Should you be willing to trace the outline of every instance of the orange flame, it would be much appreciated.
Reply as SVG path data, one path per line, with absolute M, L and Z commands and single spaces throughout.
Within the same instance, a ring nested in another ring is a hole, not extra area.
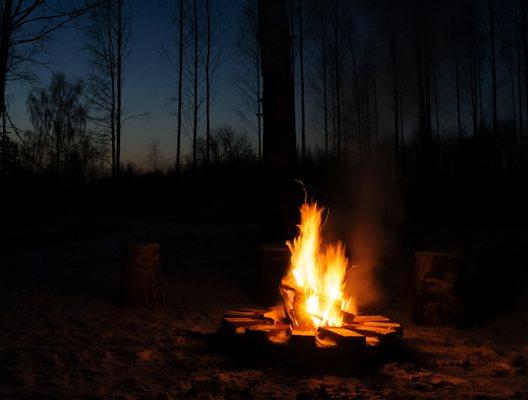
M 341 326 L 343 321 L 342 310 L 346 308 L 350 303 L 343 292 L 348 263 L 345 253 L 344 245 L 340 242 L 333 244 L 324 244 L 321 237 L 323 208 L 318 207 L 317 203 L 305 203 L 300 207 L 301 222 L 298 226 L 300 234 L 292 241 L 285 242 L 291 253 L 291 261 L 290 268 L 285 280 L 290 285 L 296 288 L 305 297 L 298 312 L 305 314 L 298 316 L 297 320 L 308 321 L 315 329 L 319 326 Z M 292 304 L 286 304 L 286 307 L 294 308 Z

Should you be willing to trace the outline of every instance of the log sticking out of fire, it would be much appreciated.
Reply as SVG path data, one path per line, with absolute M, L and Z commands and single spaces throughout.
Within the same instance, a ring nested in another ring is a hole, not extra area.
M 308 311 L 306 300 L 306 296 L 302 288 L 298 288 L 293 284 L 282 279 L 280 287 L 280 291 L 283 299 L 283 307 L 285 312 L 289 318 L 293 327 L 298 328 L 315 328 L 313 320 L 324 321 L 324 317 L 320 315 Z M 352 323 L 354 319 L 355 315 L 341 310 L 341 301 L 337 300 L 330 302 L 326 296 L 316 293 L 317 297 L 327 302 L 333 310 L 334 315 L 340 313 L 344 322 Z

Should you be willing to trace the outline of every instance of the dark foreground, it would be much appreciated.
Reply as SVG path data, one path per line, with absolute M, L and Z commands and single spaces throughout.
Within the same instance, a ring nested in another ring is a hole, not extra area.
M 461 330 L 446 328 L 419 328 L 409 322 L 411 298 L 408 290 L 391 297 L 385 313 L 405 323 L 404 348 L 396 355 L 364 368 L 305 366 L 301 372 L 286 361 L 244 362 L 218 345 L 214 335 L 224 309 L 250 305 L 251 270 L 257 242 L 257 229 L 252 226 L 112 222 L 113 230 L 106 229 L 107 221 L 101 221 L 101 228 L 79 239 L 61 236 L 58 240 L 27 240 L 28 246 L 13 246 L 1 255 L 0 289 L 0 398 L 34 397 L 149 398 L 176 398 L 344 399 L 353 398 L 382 399 L 438 398 L 451 399 L 528 399 L 528 320 L 524 301 L 484 326 Z M 121 247 L 126 241 L 159 241 L 162 247 L 162 268 L 167 307 L 160 311 L 122 309 L 117 305 L 118 263 Z

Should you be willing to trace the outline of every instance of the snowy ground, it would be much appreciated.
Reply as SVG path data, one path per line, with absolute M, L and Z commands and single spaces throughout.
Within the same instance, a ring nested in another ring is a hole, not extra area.
M 152 223 L 144 223 L 122 224 L 113 233 L 92 235 L 77 240 L 67 238 L 37 246 L 32 239 L 30 248 L 14 247 L 0 257 L 0 398 L 38 397 L 143 398 L 176 398 L 342 399 L 355 398 L 378 399 L 442 398 L 447 399 L 528 399 L 528 321 L 525 308 L 519 306 L 488 325 L 464 330 L 415 327 L 408 321 L 410 298 L 404 296 L 393 299 L 387 313 L 405 324 L 405 346 L 398 355 L 365 369 L 354 370 L 332 367 L 326 372 L 296 371 L 280 362 L 242 363 L 211 344 L 223 311 L 228 308 L 251 305 L 248 295 L 251 279 L 247 265 L 253 263 L 257 234 L 255 227 L 247 226 Z M 116 303 L 118 280 L 118 261 L 122 245 L 128 241 L 158 240 L 162 246 L 164 290 L 167 302 L 167 308 L 156 312 L 120 308 Z

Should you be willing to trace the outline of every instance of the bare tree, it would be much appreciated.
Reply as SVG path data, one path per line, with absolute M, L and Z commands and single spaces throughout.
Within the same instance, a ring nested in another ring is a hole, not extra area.
M 178 19 L 179 23 L 179 34 L 178 57 L 178 89 L 177 122 L 177 139 L 176 170 L 179 174 L 180 168 L 181 142 L 182 124 L 182 115 L 183 93 L 183 82 L 184 50 L 184 0 L 180 0 L 179 5 L 179 15 Z
M 334 70 L 334 82 L 335 104 L 335 110 L 336 130 L 335 135 L 337 138 L 337 159 L 341 160 L 342 155 L 341 144 L 341 72 L 340 63 L 341 65 L 339 36 L 340 30 L 340 21 L 339 0 L 334 0 L 333 27 L 334 42 L 333 40 L 334 64 L 333 66 Z
M 101 141 L 110 148 L 112 176 L 117 176 L 120 170 L 121 158 L 121 132 L 124 116 L 122 103 L 123 65 L 126 56 L 131 34 L 129 25 L 123 16 L 123 0 L 107 1 L 92 8 L 88 14 L 90 23 L 87 29 L 87 39 L 85 48 L 89 56 L 89 64 L 92 70 L 88 83 L 87 97 L 94 112 L 90 117 L 91 121 L 98 127 L 101 133 Z
M 161 159 L 160 144 L 158 139 L 152 139 L 149 144 L 148 161 L 150 164 L 152 171 L 155 173 L 159 172 L 159 170 Z
M 184 87 L 186 44 L 185 24 L 188 17 L 188 11 L 185 6 L 185 0 L 179 0 L 177 8 L 172 9 L 171 16 L 171 22 L 177 27 L 175 35 L 175 40 L 177 48 L 177 59 L 173 57 L 169 49 L 162 43 L 161 49 L 163 54 L 178 75 L 178 81 L 177 94 L 176 98 L 170 99 L 171 103 L 176 102 L 176 116 L 177 120 L 176 137 L 176 146 L 175 169 L 178 174 L 180 172 L 181 164 L 181 139 L 183 128 L 183 115 L 184 93 Z
M 200 37 L 199 33 L 198 16 L 198 9 L 197 0 L 193 0 L 192 7 L 192 35 L 191 39 L 193 44 L 193 57 L 192 66 L 193 66 L 192 83 L 193 90 L 192 107 L 192 166 L 195 171 L 197 164 L 197 148 L 198 126 L 198 115 L 200 103 L 198 88 L 200 80 L 199 73 L 199 65 L 200 61 L 199 46 Z
M 117 0 L 117 25 L 116 50 L 117 54 L 116 67 L 116 79 L 117 77 L 116 86 L 116 94 L 117 98 L 116 113 L 116 157 L 115 155 L 116 163 L 116 174 L 119 175 L 121 166 L 121 133 L 123 109 L 122 106 L 122 95 L 123 73 L 123 57 L 125 49 L 125 42 L 123 38 L 123 4 L 124 0 Z
M 30 120 L 35 130 L 39 142 L 46 153 L 53 162 L 55 173 L 59 174 L 63 171 L 63 167 L 68 164 L 76 142 L 85 131 L 87 110 L 82 101 L 82 91 L 83 87 L 81 81 L 69 82 L 63 74 L 54 75 L 50 84 L 47 88 L 33 90 L 29 95 L 26 102 Z
M 11 79 L 27 79 L 31 77 L 31 65 L 39 64 L 38 55 L 43 49 L 42 42 L 50 37 L 52 33 L 66 26 L 72 21 L 82 15 L 93 6 L 107 0 L 82 2 L 71 2 L 69 7 L 61 8 L 49 1 L 41 0 L 5 0 L 1 2 L 0 13 L 0 111 L 3 121 L 10 119 L 2 114 L 7 113 L 6 100 L 6 82 Z M 7 138 L 6 123 L 2 123 L 2 146 L 7 145 Z
M 262 151 L 262 122 L 261 99 L 261 85 L 260 54 L 258 38 L 258 19 L 256 10 L 257 4 L 257 0 L 246 0 L 243 5 L 239 20 L 239 27 L 235 39 L 235 47 L 237 59 L 234 70 L 233 82 L 237 89 L 242 101 L 242 107 L 238 111 L 239 115 L 244 123 L 250 130 L 256 134 L 257 138 L 258 159 L 261 163 Z
M 328 162 L 328 116 L 327 81 L 327 45 L 325 23 L 325 16 L 323 6 L 323 2 L 324 1 L 320 0 L 320 14 L 321 48 L 322 77 L 323 97 L 324 130 L 325 152 L 325 161 Z
M 223 26 L 222 19 L 222 11 L 225 6 L 221 0 L 205 0 L 206 42 L 205 71 L 205 81 L 206 123 L 206 142 L 210 141 L 211 119 L 211 110 L 213 98 L 213 89 L 216 72 L 221 61 L 221 53 L 219 45 L 219 40 L 223 34 L 219 28 Z
M 300 74 L 301 96 L 301 138 L 302 160 L 303 164 L 305 163 L 306 155 L 306 138 L 305 115 L 305 92 L 304 69 L 304 32 L 303 13 L 303 9 L 302 2 L 303 1 L 299 0 L 298 6 L 299 30 L 299 58 Z
M 490 72 L 492 80 L 492 87 L 491 91 L 493 120 L 493 135 L 495 144 L 497 147 L 498 137 L 498 117 L 497 92 L 498 88 L 497 79 L 497 67 L 496 54 L 497 50 L 496 45 L 496 24 L 495 20 L 496 16 L 495 4 L 495 0 L 488 0 L 487 4 L 488 18 L 490 62 Z

